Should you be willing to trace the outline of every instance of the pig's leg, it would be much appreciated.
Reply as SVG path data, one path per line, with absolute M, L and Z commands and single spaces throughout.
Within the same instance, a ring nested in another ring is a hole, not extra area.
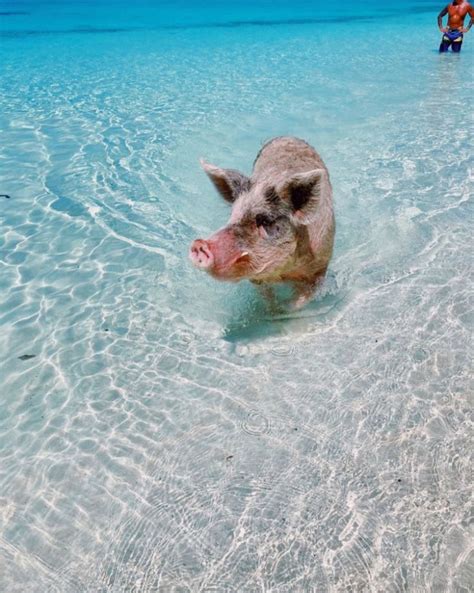
M 273 287 L 270 284 L 257 282 L 252 282 L 256 287 L 262 296 L 268 303 L 270 310 L 275 311 L 278 309 L 277 301 Z
M 275 303 L 275 293 L 273 288 L 271 285 L 264 283 L 259 283 L 255 285 L 262 296 L 266 300 L 272 305 Z
M 315 289 L 315 285 L 311 282 L 299 282 L 294 284 L 293 288 L 294 290 L 294 295 L 292 300 L 290 304 L 291 309 L 298 310 L 302 308 L 311 300 L 314 295 Z
M 294 310 L 298 310 L 305 306 L 314 296 L 317 289 L 322 283 L 326 273 L 326 269 L 310 280 L 295 282 L 293 283 L 294 295 L 291 307 Z

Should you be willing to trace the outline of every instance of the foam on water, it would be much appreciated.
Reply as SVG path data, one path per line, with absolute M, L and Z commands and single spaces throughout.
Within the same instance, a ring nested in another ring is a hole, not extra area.
M 474 39 L 467 35 L 461 56 L 437 55 L 436 7 L 424 2 L 377 4 L 343 3 L 345 19 L 335 24 L 333 9 L 300 3 L 207 4 L 199 11 L 192 4 L 127 6 L 123 3 L 1 2 L 0 7 L 2 81 L 0 99 L 0 359 L 2 382 L 0 432 L 0 590 L 26 593 L 216 591 L 222 592 L 469 591 L 472 584 L 472 530 L 469 525 L 471 405 L 470 355 L 472 346 L 471 251 L 472 62 Z M 229 212 L 198 167 L 199 157 L 248 172 L 263 140 L 281 134 L 301 135 L 317 147 L 330 168 L 335 195 L 337 226 L 336 250 L 325 286 L 316 301 L 299 313 L 272 315 L 250 284 L 220 285 L 190 267 L 186 257 L 190 241 L 223 225 Z M 408 39 L 412 24 L 403 10 L 409 5 L 417 14 L 416 40 Z

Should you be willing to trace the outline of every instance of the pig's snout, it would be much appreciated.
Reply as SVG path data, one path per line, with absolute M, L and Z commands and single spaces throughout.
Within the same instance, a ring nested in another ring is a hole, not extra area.
M 207 241 L 200 239 L 196 239 L 192 244 L 190 249 L 189 256 L 194 266 L 201 269 L 206 270 L 210 269 L 214 263 L 214 257 L 209 244 Z
M 243 252 L 237 243 L 235 236 L 232 230 L 224 228 L 205 240 L 201 239 L 195 240 L 192 244 L 190 250 L 190 258 L 193 264 L 198 268 L 210 274 L 216 279 L 223 280 L 237 281 L 248 275 L 249 261 L 250 259 L 248 251 Z

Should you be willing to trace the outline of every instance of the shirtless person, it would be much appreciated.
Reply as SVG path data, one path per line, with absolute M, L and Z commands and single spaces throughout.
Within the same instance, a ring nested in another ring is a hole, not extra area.
M 449 47 L 452 45 L 452 51 L 458 53 L 460 52 L 463 40 L 464 33 L 468 32 L 473 23 L 474 17 L 474 9 L 466 0 L 453 0 L 453 2 L 444 8 L 438 16 L 438 26 L 443 35 L 439 51 L 440 53 L 447 52 Z M 470 21 L 467 28 L 464 28 L 464 21 L 467 14 L 470 14 Z M 448 19 L 447 27 L 443 27 L 442 20 L 447 13 Z

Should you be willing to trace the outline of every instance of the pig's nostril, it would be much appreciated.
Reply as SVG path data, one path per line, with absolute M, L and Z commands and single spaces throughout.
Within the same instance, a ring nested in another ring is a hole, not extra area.
M 197 240 L 191 245 L 190 253 L 191 259 L 196 266 L 203 269 L 209 269 L 213 264 L 214 258 L 211 250 L 208 244 L 203 240 Z

